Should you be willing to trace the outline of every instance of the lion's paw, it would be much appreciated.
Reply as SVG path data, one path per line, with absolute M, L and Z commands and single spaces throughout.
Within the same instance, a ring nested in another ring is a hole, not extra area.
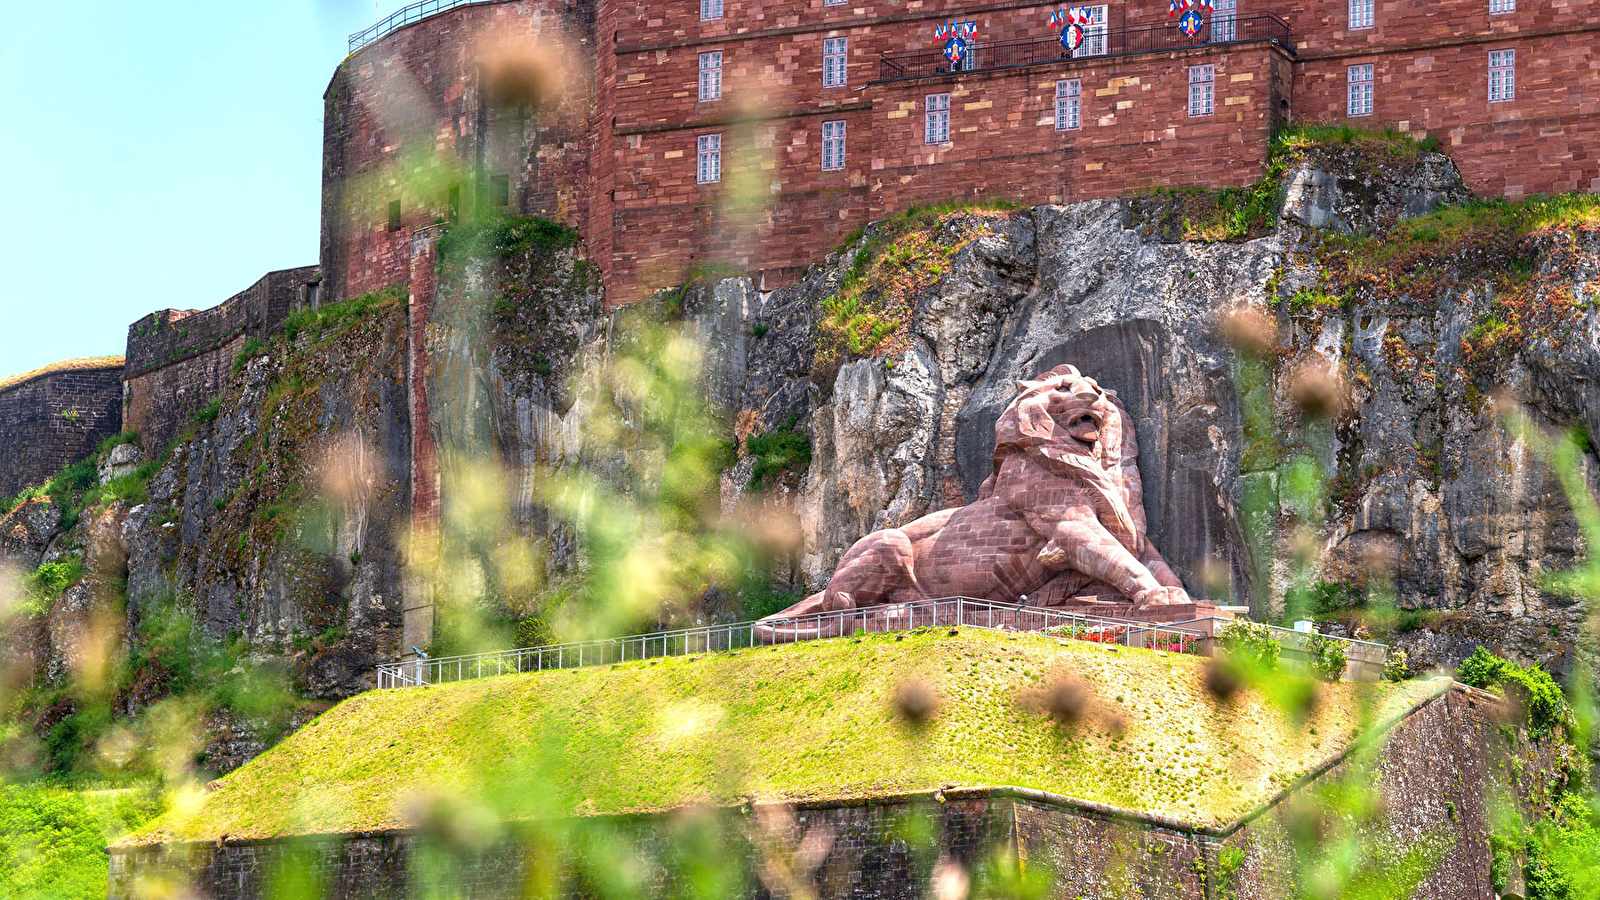
M 1162 586 L 1139 592 L 1133 599 L 1134 605 L 1136 609 L 1165 606 L 1190 604 L 1192 600 L 1182 588 Z

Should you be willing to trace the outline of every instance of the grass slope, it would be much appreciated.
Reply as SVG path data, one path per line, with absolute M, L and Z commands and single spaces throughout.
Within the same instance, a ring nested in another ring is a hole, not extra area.
M 0 378 L 0 392 L 37 377 L 63 372 L 105 368 L 124 365 L 124 357 L 120 355 L 101 356 L 71 359 L 56 362 L 24 372 Z
M 1393 717 L 1443 688 L 1433 683 L 1327 685 L 1305 721 L 1294 722 L 1248 691 L 1222 705 L 1203 688 L 1204 660 L 1188 656 L 1106 647 L 1048 637 L 962 629 L 831 640 L 721 654 L 477 680 L 444 686 L 367 693 L 345 701 L 276 747 L 222 780 L 189 813 L 174 812 L 129 839 L 130 843 L 380 830 L 411 825 L 428 796 L 482 795 L 505 816 L 645 812 L 698 802 L 737 802 L 749 796 L 789 800 L 874 797 L 954 786 L 1022 786 L 1211 826 L 1232 822 L 1347 747 L 1362 728 Z M 1063 678 L 1084 686 L 1089 713 L 1067 730 L 1034 710 L 1033 697 Z M 892 701 L 907 678 L 921 679 L 940 699 L 937 714 L 918 731 L 898 720 Z

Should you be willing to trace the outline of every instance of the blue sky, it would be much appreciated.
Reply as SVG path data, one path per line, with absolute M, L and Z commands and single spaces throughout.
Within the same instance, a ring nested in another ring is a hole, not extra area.
M 62 358 L 122 353 L 128 324 L 155 308 L 208 308 L 247 286 L 268 270 L 315 263 L 318 249 L 322 91 L 346 51 L 347 34 L 374 22 L 374 0 L 179 0 L 42 2 L 38 0 L 0 0 L 0 167 L 9 203 L 0 224 L 0 377 Z M 405 3 L 381 0 L 383 15 Z

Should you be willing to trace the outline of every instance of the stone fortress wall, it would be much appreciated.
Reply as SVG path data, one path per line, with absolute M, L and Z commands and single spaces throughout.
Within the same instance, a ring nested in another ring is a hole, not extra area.
M 90 454 L 103 439 L 121 430 L 121 394 L 122 358 L 115 356 L 64 361 L 0 382 L 0 498 L 12 497 L 28 486 L 40 484 L 64 467 Z
M 242 292 L 206 310 L 159 310 L 129 325 L 125 370 L 122 377 L 123 427 L 139 432 L 145 448 L 160 449 L 181 433 L 193 414 L 217 396 L 225 385 L 235 356 L 249 337 L 262 337 L 279 327 L 294 307 L 315 303 L 320 292 L 318 266 L 308 266 L 270 272 Z
M 1131 895 L 1199 900 L 1220 896 L 1265 900 L 1290 894 L 1293 833 L 1318 806 L 1317 789 L 1352 773 L 1348 757 L 1292 780 L 1274 802 L 1226 828 L 1206 828 L 1019 788 L 948 788 L 935 795 L 806 802 L 776 816 L 723 816 L 721 839 L 744 857 L 728 862 L 747 872 L 760 867 L 748 843 L 752 820 L 784 823 L 765 835 L 776 846 L 799 846 L 808 835 L 829 834 L 824 854 L 805 882 L 820 896 L 883 898 L 922 896 L 928 875 L 904 837 L 906 815 L 921 812 L 933 816 L 937 846 L 929 857 L 960 862 L 968 871 L 991 860 L 1000 848 L 1051 876 L 1050 898 Z M 1492 897 L 1491 856 L 1492 805 L 1499 797 L 1530 798 L 1532 786 L 1561 777 L 1551 742 L 1511 746 L 1500 738 L 1507 713 L 1503 700 L 1458 684 L 1387 729 L 1370 770 L 1384 813 L 1371 828 L 1387 847 L 1410 849 L 1424 836 L 1452 848 L 1417 885 L 1416 897 Z M 393 896 L 426 889 L 411 862 L 426 839 L 411 830 L 302 838 L 239 840 L 147 847 L 111 847 L 110 900 L 134 897 L 139 879 L 174 864 L 194 877 L 197 890 L 213 900 L 254 900 L 290 852 L 339 898 Z M 514 838 L 460 860 L 447 885 L 468 897 L 510 897 L 526 884 L 536 852 Z M 673 850 L 674 813 L 620 819 L 618 830 L 647 856 Z M 661 866 L 641 888 L 648 897 L 673 894 L 671 867 Z M 737 885 L 733 896 L 769 897 L 759 878 Z M 1224 865 L 1223 854 L 1237 848 L 1242 861 Z M 581 888 L 569 888 L 564 896 L 581 896 Z
M 1158 0 L 1107 3 L 1105 52 L 1066 58 L 1045 23 L 1050 4 L 948 0 L 908 7 L 892 0 L 720 0 L 721 16 L 703 19 L 699 0 L 608 0 L 600 4 L 507 0 L 450 9 L 394 31 L 356 52 L 336 73 L 327 95 L 323 261 L 338 294 L 348 295 L 405 279 L 409 233 L 483 202 L 579 226 L 616 306 L 683 282 L 698 266 L 728 265 L 748 271 L 767 289 L 783 283 L 863 224 L 920 203 L 994 197 L 1028 205 L 1108 197 L 1163 185 L 1236 186 L 1259 178 L 1273 131 L 1283 123 L 1349 123 L 1437 137 L 1481 196 L 1600 189 L 1600 99 L 1580 87 L 1600 73 L 1600 0 L 1444 0 L 1428 4 L 1375 0 L 1370 27 L 1352 19 L 1352 0 L 1291 0 L 1237 3 L 1231 29 L 1213 14 L 1196 40 L 1182 39 Z M 559 102 L 534 110 L 494 84 L 496 46 L 525 37 L 529 70 L 560 69 L 565 87 Z M 944 72 L 931 31 L 949 17 L 978 23 L 976 69 Z M 1489 53 L 1513 50 L 1513 97 L 1489 97 Z M 1190 72 L 1210 65 L 1213 101 L 1208 113 L 1189 115 Z M 949 140 L 926 143 L 929 96 L 948 95 Z M 1080 104 L 1076 127 L 1056 127 L 1056 94 L 1062 82 L 1076 82 Z M 1371 110 L 1350 114 L 1351 67 L 1372 66 Z M 719 142 L 720 179 L 700 182 L 697 155 L 704 136 Z M 823 169 L 824 122 L 844 132 L 842 164 Z M 420 158 L 457 165 L 446 178 L 411 177 Z M 843 40 L 843 68 L 825 84 L 824 55 Z M 714 60 L 720 88 L 702 99 L 700 67 Z

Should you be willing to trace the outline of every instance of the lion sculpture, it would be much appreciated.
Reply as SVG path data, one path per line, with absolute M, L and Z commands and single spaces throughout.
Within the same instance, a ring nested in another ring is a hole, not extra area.
M 993 467 L 973 503 L 931 513 L 905 525 L 868 534 L 847 551 L 824 590 L 768 618 L 775 620 L 943 597 L 963 596 L 1007 603 L 1055 605 L 1078 598 L 1110 595 L 1140 608 L 1191 603 L 1179 579 L 1148 540 L 1133 426 L 1117 395 L 1067 364 L 1017 384 L 1018 394 L 997 421 Z

